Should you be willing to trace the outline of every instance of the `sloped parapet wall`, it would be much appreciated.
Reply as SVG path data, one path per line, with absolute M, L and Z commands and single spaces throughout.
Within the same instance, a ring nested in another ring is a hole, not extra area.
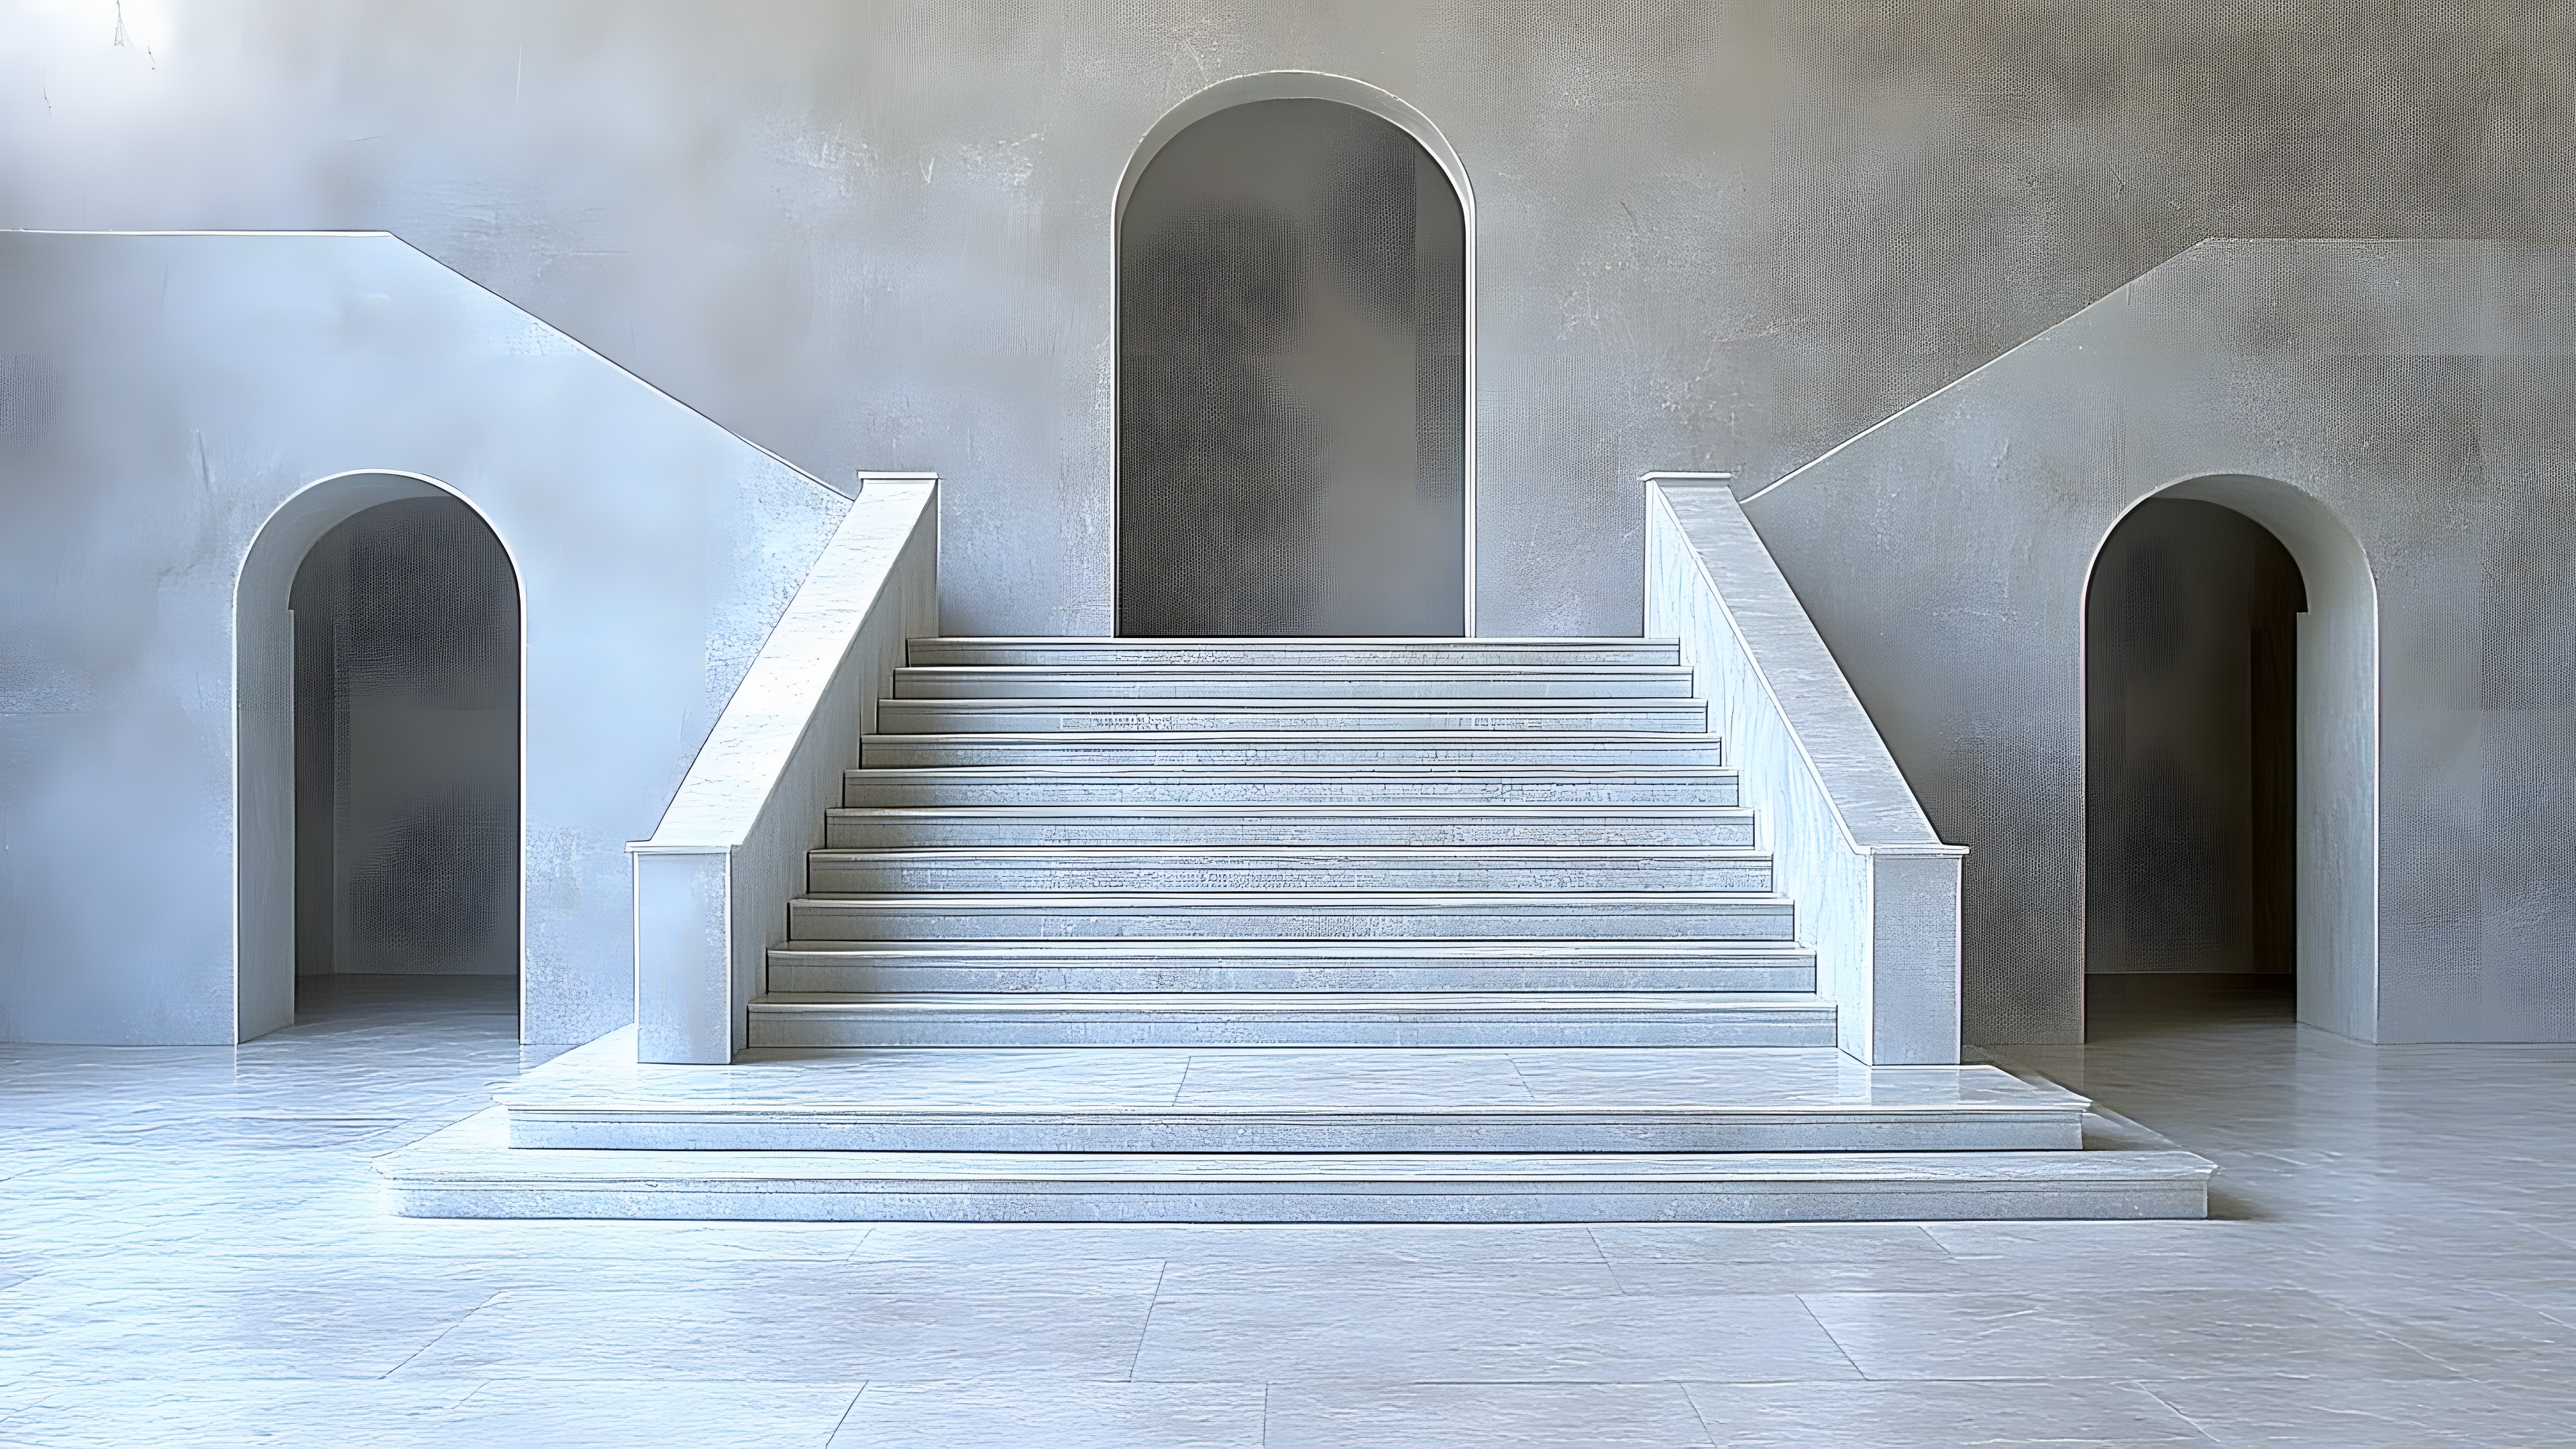
M 853 767 L 910 638 L 936 634 L 937 481 L 926 474 L 872 478 L 765 643 L 688 772 L 651 839 L 633 844 L 636 901 L 637 1061 L 684 1064 L 727 1064 L 747 1043 L 748 1005 L 763 985 L 767 952 L 786 938 L 790 900 L 807 889 L 808 853 L 824 845 L 828 812 L 842 803 L 845 772 Z
M 2301 623 L 2300 993 L 2303 1017 L 2376 1041 L 2576 1040 L 2576 876 L 2565 868 L 2576 820 L 2576 446 L 2576 248 L 2450 241 L 2208 241 L 1746 500 L 1746 509 L 1946 838 L 1973 847 L 1964 882 L 1965 1033 L 1972 1042 L 2059 1042 L 2080 1038 L 2085 861 L 2082 641 L 2085 589 L 2099 547 L 2134 505 L 2158 494 L 2226 503 L 2270 528 L 2300 562 L 2311 604 Z
M 387 234 L 0 234 L 0 724 L 0 1038 L 43 1041 L 222 1042 L 275 1027 L 276 991 L 237 996 L 235 935 L 256 943 L 268 905 L 240 888 L 240 845 L 263 802 L 243 799 L 242 735 L 260 724 L 236 709 L 236 593 L 265 524 L 316 526 L 313 498 L 454 495 L 481 513 L 511 556 L 524 606 L 524 1037 L 533 1042 L 582 1042 L 633 1019 L 629 841 L 648 834 L 766 636 L 850 506 L 848 500 Z M 292 971 L 271 935 L 240 964 L 245 982 Z M 261 628 L 266 603 L 245 593 L 239 603 Z
M 1851 1056 L 1877 1066 L 1958 1062 L 1960 848 L 1941 843 L 1870 720 L 1729 489 L 1714 478 L 1651 474 L 1646 482 L 1646 634 L 1677 638 L 1740 784 L 1742 802 L 1754 811 L 1784 894 L 1796 905 L 1799 940 L 1816 951 L 1818 991 L 1837 1006 L 1838 1044 Z

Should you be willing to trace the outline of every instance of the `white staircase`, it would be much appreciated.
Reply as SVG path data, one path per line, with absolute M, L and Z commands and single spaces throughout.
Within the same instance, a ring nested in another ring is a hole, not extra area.
M 427 1214 L 1225 1220 L 2197 1216 L 2209 1166 L 2055 1088 L 1989 1066 L 1868 1068 L 1836 1051 L 1836 1008 L 1816 993 L 1816 968 L 1675 644 L 1646 641 L 1135 641 L 917 639 L 878 713 L 748 1017 L 750 1049 L 733 1067 L 640 1067 L 616 1037 L 529 1074 L 493 1110 L 384 1162 L 400 1210 Z
M 1762 854 L 1674 645 L 1642 643 L 1126 643 L 916 640 L 833 817 L 749 1025 L 757 1046 L 1831 1046 L 1835 1024 Z

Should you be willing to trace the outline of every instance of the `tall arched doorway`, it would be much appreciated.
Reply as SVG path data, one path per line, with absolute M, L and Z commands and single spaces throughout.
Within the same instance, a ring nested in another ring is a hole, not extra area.
M 1224 86 L 1173 114 L 1139 152 L 1120 201 L 1118 244 L 1117 632 L 1134 636 L 1287 635 L 1458 636 L 1470 630 L 1470 210 L 1460 173 L 1425 121 L 1380 92 L 1331 77 L 1263 76 Z
M 516 571 L 483 517 L 445 488 L 409 475 L 370 472 L 327 480 L 300 493 L 273 515 L 254 544 L 237 591 L 240 923 L 237 944 L 237 1031 L 245 1040 L 324 1004 L 411 996 L 516 1013 L 521 937 L 521 603 Z
M 2105 995 L 2152 980 L 2247 997 L 2273 982 L 2304 1022 L 2367 1040 L 2376 1033 L 2377 694 L 2375 589 L 2350 531 L 2309 495 L 2273 480 L 2230 475 L 2192 480 L 2141 502 L 2119 521 L 2098 549 L 2084 604 L 2087 989 Z

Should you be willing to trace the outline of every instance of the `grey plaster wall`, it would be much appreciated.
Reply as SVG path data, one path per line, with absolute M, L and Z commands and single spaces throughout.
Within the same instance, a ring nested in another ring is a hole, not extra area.
M 2069 1040 L 2079 1032 L 2084 902 L 2083 603 L 2096 552 L 2124 513 L 2161 490 L 2237 503 L 2290 545 L 2312 607 L 2300 622 L 2301 1013 L 2382 1041 L 2576 1038 L 2576 871 L 2576 408 L 2576 248 L 2428 242 L 2209 242 L 1752 497 L 1746 509 L 1816 620 L 1945 839 L 1973 847 L 1964 883 L 1966 1026 L 1971 1041 Z M 2324 846 L 2366 826 L 2361 865 L 2322 880 Z M 2307 913 L 2322 893 L 2356 904 L 2364 919 L 2338 936 Z M 2360 688 L 2339 694 L 2316 677 L 2358 646 Z M 2338 772 L 2327 759 L 2350 744 L 2365 768 Z M 2289 485 L 2268 492 L 2232 474 Z
M 480 512 L 509 553 L 524 595 L 524 1032 L 529 1041 L 579 1042 L 632 1020 L 631 892 L 623 842 L 647 836 L 722 705 L 849 503 L 400 242 L 386 236 L 0 236 L 0 718 L 0 1037 L 23 1040 L 212 1043 L 277 1024 L 275 994 L 235 993 L 236 843 L 291 810 L 290 747 L 241 795 L 235 765 L 276 720 L 235 707 L 256 639 L 282 639 L 293 568 L 330 525 L 334 475 L 395 469 L 432 478 Z M 291 930 L 243 963 L 244 980 L 284 982 Z
M 1478 626 L 1488 632 L 1632 632 L 1640 619 L 1637 475 L 1697 467 L 1773 479 L 2207 236 L 2576 236 L 2576 10 L 2514 1 L 2279 0 L 2228 6 L 2067 5 L 2057 0 L 1923 0 L 1903 6 L 1571 0 L 1150 0 L 1114 5 L 949 0 L 674 6 L 611 0 L 0 0 L 0 227 L 385 227 L 821 478 L 858 468 L 929 468 L 943 475 L 942 583 L 953 628 L 1098 633 L 1111 624 L 1113 193 L 1134 148 L 1161 113 L 1212 82 L 1270 68 L 1328 69 L 1385 87 L 1429 115 L 1462 159 L 1476 191 Z

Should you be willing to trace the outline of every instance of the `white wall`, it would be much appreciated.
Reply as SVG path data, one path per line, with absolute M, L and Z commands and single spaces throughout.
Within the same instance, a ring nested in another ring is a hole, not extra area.
M 7 424 L 0 434 L 0 876 L 0 1037 L 21 1040 L 217 1043 L 236 1035 L 236 804 L 251 823 L 289 800 L 236 800 L 235 589 L 262 525 L 316 480 L 372 469 L 419 475 L 465 499 L 488 519 L 519 573 L 525 605 L 525 1038 L 579 1042 L 632 1020 L 631 891 L 624 842 L 646 837 L 747 664 L 848 506 L 847 499 L 751 446 L 400 242 L 384 236 L 101 236 L 0 234 L 0 356 L 9 358 Z M 274 551 L 277 605 L 301 548 Z M 289 510 L 313 536 L 344 514 Z M 252 976 L 292 969 L 261 954 Z

